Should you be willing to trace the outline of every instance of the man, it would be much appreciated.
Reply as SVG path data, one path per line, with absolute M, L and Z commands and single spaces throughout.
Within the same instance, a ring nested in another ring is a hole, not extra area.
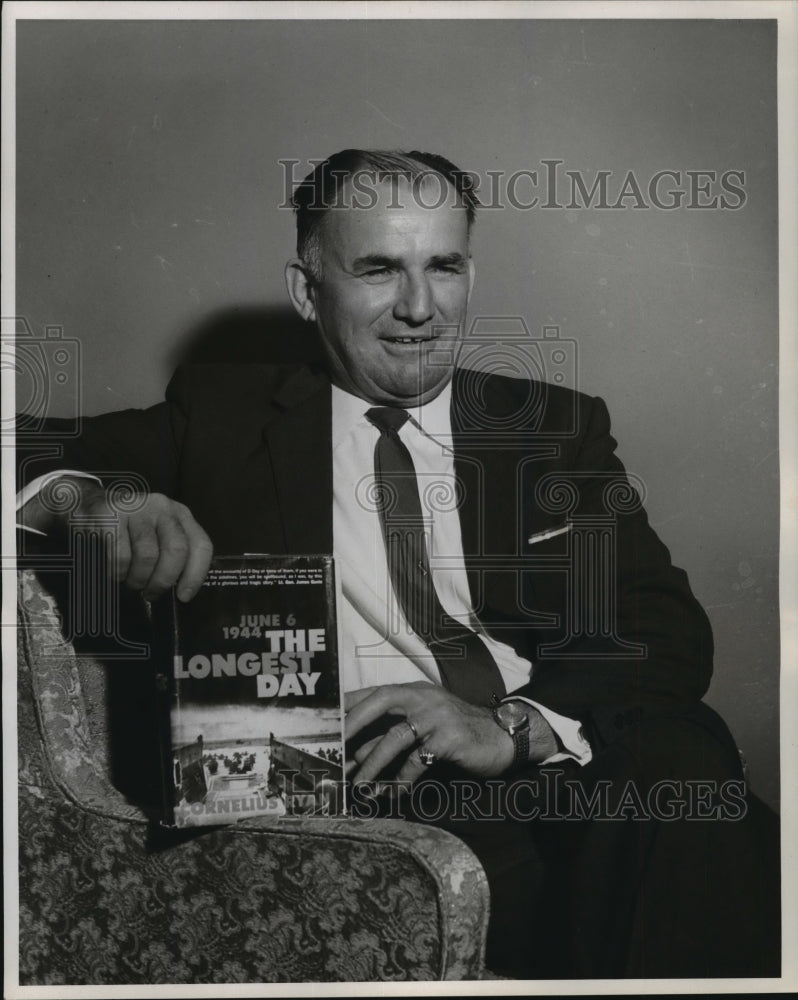
M 472 780 L 474 807 L 436 818 L 470 843 L 486 867 L 493 901 L 487 960 L 493 970 L 519 976 L 732 975 L 776 973 L 765 947 L 772 932 L 755 908 L 756 926 L 740 931 L 734 907 L 761 906 L 751 893 L 768 891 L 741 860 L 756 850 L 741 808 L 725 823 L 716 793 L 700 824 L 681 817 L 673 783 L 661 817 L 641 814 L 663 779 L 709 783 L 721 790 L 740 779 L 736 748 L 723 722 L 700 701 L 711 674 L 712 638 L 706 617 L 651 528 L 616 456 L 604 403 L 551 386 L 467 372 L 454 366 L 475 274 L 468 241 L 477 203 L 468 176 L 440 156 L 347 150 L 322 163 L 296 192 L 299 255 L 286 265 L 287 290 L 300 317 L 317 325 L 327 359 L 325 368 L 234 366 L 184 369 L 171 381 L 165 405 L 88 420 L 82 442 L 66 450 L 68 468 L 108 475 L 135 469 L 150 486 L 134 512 L 122 516 L 112 561 L 119 579 L 153 599 L 175 584 L 179 600 L 191 600 L 207 571 L 212 552 L 334 552 L 344 594 L 340 611 L 349 777 L 360 783 L 388 777 L 423 791 Z M 543 818 L 508 795 L 519 775 L 554 781 L 565 773 L 582 803 L 604 790 L 616 820 L 572 817 L 557 790 L 554 814 Z M 55 522 L 38 483 L 22 495 L 23 523 L 47 532 Z M 72 472 L 82 514 L 101 517 L 109 512 L 103 485 Z M 449 504 L 424 503 L 426 486 L 449 488 Z M 404 793 L 403 807 L 411 818 L 425 818 L 420 802 Z M 587 559 L 575 560 L 581 544 L 595 547 Z

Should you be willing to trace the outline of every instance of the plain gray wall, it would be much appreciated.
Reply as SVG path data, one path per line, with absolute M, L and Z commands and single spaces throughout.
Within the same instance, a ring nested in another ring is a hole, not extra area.
M 432 149 L 477 172 L 541 169 L 541 159 L 558 159 L 590 180 L 597 169 L 612 170 L 611 192 L 631 169 L 644 183 L 659 170 L 744 170 L 747 201 L 740 210 L 507 210 L 483 212 L 473 242 L 479 272 L 471 315 L 522 315 L 533 332 L 550 323 L 576 344 L 575 385 L 608 401 L 623 461 L 646 482 L 650 518 L 710 613 L 716 637 L 716 673 L 708 700 L 725 716 L 750 761 L 754 788 L 772 805 L 778 801 L 778 574 L 776 29 L 770 21 L 78 22 L 18 22 L 18 119 L 17 310 L 39 335 L 45 324 L 58 324 L 82 346 L 82 405 L 87 413 L 157 402 L 187 332 L 220 307 L 284 305 L 283 262 L 293 251 L 293 219 L 278 207 L 283 197 L 282 157 L 307 162 L 348 146 Z M 72 398 L 54 387 L 51 414 L 66 415 Z

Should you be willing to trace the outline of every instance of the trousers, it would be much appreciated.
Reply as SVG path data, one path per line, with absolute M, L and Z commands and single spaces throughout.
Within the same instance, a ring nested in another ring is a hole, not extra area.
M 492 972 L 518 979 L 569 978 L 643 978 L 776 976 L 780 974 L 779 819 L 745 788 L 737 747 L 721 718 L 702 702 L 644 713 L 608 744 L 595 747 L 591 763 L 561 762 L 478 784 L 445 768 L 431 769 L 403 807 L 407 820 L 433 823 L 455 833 L 474 851 L 485 869 L 492 899 L 485 963 Z

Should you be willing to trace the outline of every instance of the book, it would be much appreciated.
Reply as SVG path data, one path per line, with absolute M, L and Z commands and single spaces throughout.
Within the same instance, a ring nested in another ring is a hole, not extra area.
M 323 555 L 259 556 L 216 556 L 201 589 L 191 601 L 182 604 L 172 594 L 156 620 L 160 663 L 158 686 L 160 691 L 165 825 L 180 827 L 223 824 L 262 815 L 337 814 L 343 780 L 343 715 L 338 666 L 333 557 Z

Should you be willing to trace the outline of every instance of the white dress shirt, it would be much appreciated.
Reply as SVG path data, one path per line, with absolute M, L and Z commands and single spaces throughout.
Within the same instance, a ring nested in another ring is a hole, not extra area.
M 426 644 L 410 627 L 393 593 L 377 506 L 374 500 L 374 450 L 380 431 L 364 416 L 371 404 L 334 386 L 332 402 L 333 480 L 334 503 L 333 516 L 334 556 L 343 594 L 339 611 L 340 667 L 345 691 L 377 685 L 425 680 L 441 684 L 440 671 Z M 449 615 L 476 631 L 491 652 L 509 693 L 528 683 L 534 666 L 507 645 L 488 635 L 474 615 L 464 561 L 455 477 L 450 413 L 451 384 L 430 403 L 408 410 L 410 418 L 398 431 L 415 464 L 422 513 L 429 525 L 427 535 L 429 562 L 439 600 Z M 565 752 L 555 754 L 545 762 L 575 757 L 582 765 L 591 759 L 591 750 L 577 723 L 529 699 L 523 698 L 543 715 L 557 736 Z

